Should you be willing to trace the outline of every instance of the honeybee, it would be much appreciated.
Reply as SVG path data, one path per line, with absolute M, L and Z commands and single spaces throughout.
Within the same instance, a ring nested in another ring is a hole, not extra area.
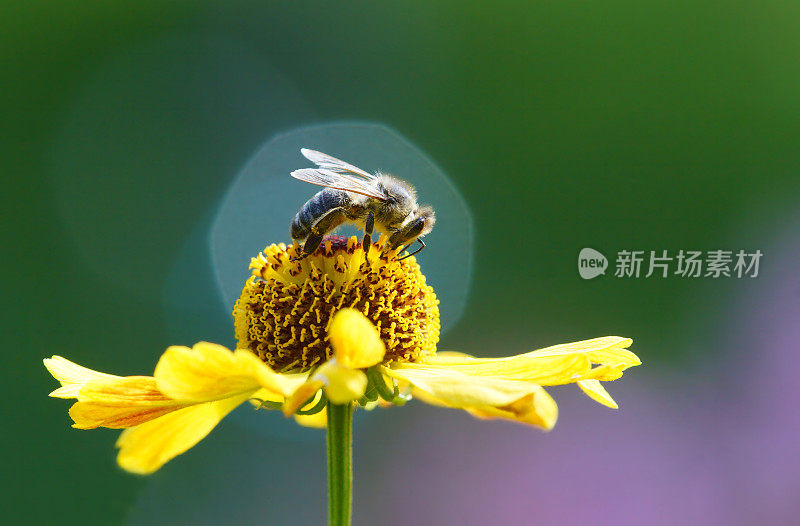
M 327 187 L 317 193 L 302 206 L 292 221 L 290 231 L 291 239 L 303 243 L 301 259 L 315 252 L 325 235 L 344 223 L 352 223 L 365 230 L 362 245 L 366 254 L 371 243 L 373 230 L 390 235 L 386 247 L 393 250 L 403 245 L 408 246 L 417 241 L 422 246 L 404 258 L 419 253 L 426 245 L 421 238 L 432 230 L 435 220 L 434 210 L 429 206 L 418 206 L 416 199 L 416 192 L 413 186 L 407 182 L 389 175 L 380 173 L 371 174 L 355 166 L 321 152 L 303 148 L 300 153 L 319 167 L 301 169 L 291 172 L 291 177 L 317 185 Z

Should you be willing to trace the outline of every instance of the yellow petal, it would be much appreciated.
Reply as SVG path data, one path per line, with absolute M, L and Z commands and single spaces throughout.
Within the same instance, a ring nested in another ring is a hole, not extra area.
M 112 405 L 161 405 L 175 403 L 173 399 L 163 394 L 158 388 L 155 378 L 144 376 L 130 376 L 95 380 L 88 383 L 78 392 L 78 400 L 82 402 L 100 402 Z
M 408 364 L 412 367 L 425 370 L 444 369 L 463 373 L 468 375 L 487 376 L 512 380 L 523 380 L 532 381 L 541 385 L 554 385 L 573 382 L 575 378 L 591 372 L 591 362 L 585 354 L 570 355 L 543 357 L 530 357 L 526 355 L 521 355 L 504 358 L 483 359 L 464 356 L 460 358 L 450 356 L 440 360 L 437 355 L 427 359 L 425 363 L 415 364 Z
M 632 344 L 632 339 L 615 336 L 608 336 L 571 343 L 562 344 L 531 352 L 521 356 L 543 357 L 579 353 L 585 353 L 593 363 L 602 364 L 623 364 L 629 367 L 641 365 L 641 360 L 633 353 L 626 349 Z
M 73 428 L 90 429 L 98 427 L 123 428 L 135 426 L 186 406 L 187 404 L 176 401 L 166 396 L 158 390 L 155 379 L 151 377 L 136 376 L 132 377 L 121 377 L 103 378 L 89 382 L 78 392 L 78 401 L 70 408 L 69 413 L 75 422 Z
M 83 386 L 92 381 L 96 380 L 120 378 L 121 377 L 95 371 L 76 364 L 60 356 L 55 355 L 48 359 L 43 360 L 45 366 L 52 376 L 56 378 L 63 386 L 51 392 L 49 396 L 60 398 L 77 398 L 78 393 Z
M 365 394 L 368 381 L 366 374 L 360 370 L 347 367 L 338 362 L 338 358 L 333 358 L 318 368 L 312 377 L 312 381 L 317 380 L 322 381 L 326 395 L 329 401 L 335 404 L 343 404 L 361 398 Z
M 352 369 L 368 368 L 382 361 L 385 353 L 385 348 L 378 332 L 372 322 L 357 310 L 349 308 L 345 308 L 338 311 L 333 318 L 328 332 L 328 336 L 335 353 L 336 359 L 345 367 Z
M 146 474 L 154 472 L 169 460 L 191 448 L 207 435 L 228 413 L 250 397 L 254 393 L 248 392 L 232 398 L 187 407 L 136 427 L 123 431 L 116 444 L 120 451 L 117 458 L 118 464 L 124 469 L 133 473 Z
M 620 378 L 621 377 L 626 366 L 622 364 L 618 364 L 614 365 L 603 365 L 595 367 L 586 373 L 580 376 L 580 380 L 588 380 L 593 379 L 601 381 L 612 381 Z M 575 380 L 578 380 L 577 376 Z
M 384 373 L 412 386 L 412 392 L 414 396 L 426 402 L 449 407 L 465 409 L 477 416 L 484 418 L 505 418 L 549 429 L 553 426 L 558 415 L 555 403 L 542 387 L 533 382 L 481 376 L 474 376 L 441 368 L 429 370 L 406 366 L 410 364 L 398 364 L 394 369 L 384 369 Z
M 121 406 L 89 402 L 75 402 L 68 411 L 74 422 L 73 427 L 80 429 L 91 429 L 102 427 L 118 429 L 134 427 L 185 407 L 187 404 L 163 406 Z
M 470 363 L 472 361 L 477 359 L 470 355 L 464 353 L 453 351 L 439 351 L 434 355 L 423 358 L 424 363 L 435 363 L 439 365 L 458 364 Z
M 255 408 L 262 408 L 262 401 L 280 402 L 284 402 L 284 397 L 273 392 L 265 389 L 260 389 L 254 393 L 251 397 L 249 401 Z
M 167 349 L 158 362 L 154 375 L 161 391 L 172 398 L 179 400 L 188 400 L 197 402 L 223 399 L 246 392 L 253 392 L 261 388 L 285 396 L 292 392 L 303 380 L 294 376 L 282 375 L 273 371 L 252 353 L 246 350 L 231 351 L 222 346 L 201 341 L 192 348 L 174 346 Z
M 591 398 L 601 404 L 611 408 L 617 409 L 618 405 L 609 394 L 598 380 L 592 379 L 588 380 L 577 381 L 579 387 Z
M 504 358 L 477 358 L 457 353 L 439 353 L 426 359 L 423 363 L 407 365 L 421 369 L 444 368 L 471 375 L 484 376 L 517 380 L 529 380 L 542 385 L 557 385 L 571 383 L 583 379 L 601 379 L 605 381 L 612 380 L 620 377 L 624 369 L 641 363 L 636 355 L 623 348 L 632 344 L 631 340 L 618 337 L 604 337 L 578 342 L 559 345 L 528 353 Z M 592 369 L 592 364 L 603 364 L 599 367 Z
M 323 387 L 324 383 L 322 380 L 310 380 L 302 385 L 284 401 L 282 411 L 287 418 L 300 409 Z
M 319 412 L 312 415 L 294 415 L 296 422 L 301 425 L 306 427 L 319 428 L 325 428 L 327 425 L 327 409 L 323 409 L 323 410 Z
M 528 395 L 515 402 L 504 407 L 494 408 L 466 409 L 474 416 L 484 419 L 501 418 L 539 427 L 545 430 L 553 429 L 558 417 L 558 409 L 554 400 L 542 387 L 537 392 Z
M 282 394 L 277 393 L 271 390 L 261 388 L 253 394 L 250 400 L 251 404 L 258 408 L 262 407 L 262 401 L 278 402 L 283 403 L 286 397 Z M 306 381 L 307 373 L 287 373 L 282 375 L 289 380 L 292 385 L 301 385 Z

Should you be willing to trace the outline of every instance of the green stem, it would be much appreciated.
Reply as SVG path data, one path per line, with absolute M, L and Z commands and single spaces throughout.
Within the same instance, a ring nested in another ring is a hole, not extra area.
M 352 419 L 353 411 L 352 402 L 345 404 L 334 404 L 329 402 L 327 406 L 328 413 L 327 430 L 328 489 L 329 495 L 329 526 L 350 526 L 351 520 L 352 494 Z

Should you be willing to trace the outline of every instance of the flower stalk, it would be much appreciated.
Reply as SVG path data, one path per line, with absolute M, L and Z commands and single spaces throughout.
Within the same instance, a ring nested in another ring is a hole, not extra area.
M 328 402 L 327 441 L 328 485 L 328 522 L 329 526 L 350 526 L 351 522 L 352 496 L 352 428 L 353 406 L 352 401 L 341 405 Z

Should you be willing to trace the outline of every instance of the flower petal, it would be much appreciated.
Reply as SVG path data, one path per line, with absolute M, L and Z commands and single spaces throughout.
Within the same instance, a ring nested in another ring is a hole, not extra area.
M 473 416 L 483 419 L 503 418 L 549 430 L 553 429 L 558 417 L 558 408 L 556 403 L 544 389 L 539 390 L 505 407 L 495 408 L 467 409 Z
M 593 368 L 589 371 L 578 378 L 577 376 L 575 381 L 595 379 L 602 381 L 612 381 L 620 378 L 623 374 L 623 370 L 627 367 L 623 364 L 616 364 L 614 365 L 601 365 Z
M 134 376 L 105 378 L 89 382 L 78 392 L 78 401 L 70 408 L 69 413 L 75 422 L 73 428 L 90 429 L 98 427 L 123 428 L 135 426 L 186 406 L 188 404 L 173 400 L 159 391 L 153 377 Z
M 335 352 L 336 359 L 344 366 L 351 369 L 367 368 L 382 362 L 385 352 L 385 347 L 376 328 L 372 322 L 360 312 L 351 308 L 345 308 L 338 311 L 332 319 L 328 332 L 328 337 Z
M 295 421 L 299 424 L 305 427 L 318 428 L 325 428 L 327 425 L 327 410 L 326 408 L 321 411 L 312 415 L 294 415 Z
M 473 356 L 463 353 L 455 351 L 437 351 L 435 355 L 425 357 L 425 363 L 435 363 L 439 365 L 460 364 L 468 363 L 478 359 Z
M 588 380 L 577 381 L 579 387 L 591 398 L 601 404 L 611 408 L 617 409 L 618 405 L 609 394 L 598 380 L 592 379 Z
M 284 397 L 273 392 L 262 388 L 254 393 L 249 401 L 256 409 L 263 407 L 262 401 L 278 402 L 282 403 L 284 401 Z
M 575 354 L 573 355 L 542 357 L 530 357 L 526 355 L 520 355 L 503 358 L 482 359 L 465 356 L 461 358 L 447 357 L 442 361 L 436 356 L 430 358 L 424 363 L 408 365 L 415 368 L 431 370 L 435 368 L 453 370 L 469 375 L 531 381 L 541 385 L 554 385 L 572 382 L 575 378 L 591 372 L 591 362 L 585 354 Z
M 636 355 L 623 348 L 632 344 L 631 340 L 618 337 L 604 337 L 578 342 L 559 345 L 528 353 L 504 358 L 477 358 L 457 353 L 440 353 L 427 359 L 422 363 L 408 365 L 419 369 L 445 368 L 476 376 L 489 376 L 517 380 L 530 380 L 542 385 L 556 385 L 572 383 L 578 380 L 595 378 L 605 380 L 612 380 L 620 377 L 624 369 L 641 363 Z M 593 363 L 603 364 L 593 369 Z
M 607 336 L 570 343 L 557 345 L 531 352 L 521 356 L 544 357 L 582 353 L 586 354 L 593 363 L 602 364 L 623 364 L 629 367 L 641 365 L 641 360 L 633 353 L 626 349 L 632 344 L 632 339 L 615 336 Z
M 399 364 L 392 369 L 384 369 L 384 373 L 412 386 L 412 393 L 416 397 L 431 404 L 464 409 L 481 418 L 504 418 L 549 429 L 554 425 L 557 417 L 557 405 L 542 387 L 531 381 L 512 380 L 487 376 L 474 376 L 443 368 L 429 370 L 406 366 L 410 364 Z
M 362 371 L 358 369 L 352 369 L 341 364 L 336 357 L 325 363 L 317 369 L 311 379 L 313 381 L 321 381 L 324 385 L 324 391 L 329 401 L 335 404 L 343 404 L 361 398 L 365 394 L 368 383 L 367 375 Z
M 157 405 L 174 404 L 174 400 L 161 392 L 158 388 L 155 378 L 146 376 L 130 376 L 95 380 L 88 383 L 78 392 L 78 400 L 82 402 L 99 402 L 111 405 Z
M 282 375 L 273 371 L 254 354 L 246 350 L 231 351 L 222 346 L 206 342 L 199 342 L 192 348 L 174 346 L 167 349 L 159 360 L 154 373 L 159 389 L 168 396 L 175 399 L 199 402 L 217 400 L 237 395 L 246 392 L 253 392 L 261 388 L 285 396 L 292 392 L 304 380 L 293 375 Z
M 202 439 L 232 410 L 254 394 L 249 392 L 234 397 L 187 407 L 125 431 L 119 437 L 116 444 L 120 451 L 117 458 L 118 464 L 127 471 L 140 474 L 148 474 L 154 472 L 168 461 L 192 447 Z
M 121 377 L 96 371 L 83 367 L 60 356 L 55 355 L 50 358 L 42 360 L 45 366 L 52 376 L 56 378 L 63 386 L 48 394 L 52 397 L 63 398 L 77 398 L 78 393 L 83 386 L 90 382 L 95 380 L 121 378 Z
M 73 427 L 80 429 L 91 429 L 102 427 L 117 429 L 134 427 L 185 407 L 187 405 L 155 406 L 121 406 L 87 402 L 77 402 L 70 407 L 69 414 L 74 422 Z
M 285 401 L 283 404 L 282 411 L 287 418 L 300 409 L 324 386 L 324 382 L 321 380 L 309 380 L 296 389 Z

